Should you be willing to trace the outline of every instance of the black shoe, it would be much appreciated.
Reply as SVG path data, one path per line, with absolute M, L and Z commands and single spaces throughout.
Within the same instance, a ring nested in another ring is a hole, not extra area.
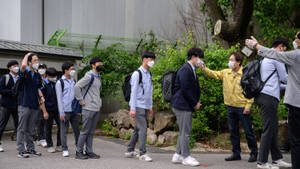
M 232 161 L 241 160 L 241 156 L 239 155 L 235 155 L 233 154 L 229 157 L 225 158 L 225 161 Z
M 39 152 L 34 151 L 36 150 L 30 150 L 25 152 L 30 155 L 40 156 L 43 155 Z
M 100 155 L 98 155 L 94 153 L 93 152 L 89 153 L 86 152 L 85 154 L 88 158 L 93 159 L 100 159 Z
M 26 152 L 19 152 L 17 156 L 20 158 L 29 158 L 29 154 Z
M 81 152 L 76 152 L 76 157 L 74 158 L 83 160 L 88 159 L 88 156 L 87 156 Z
M 257 154 L 251 154 L 248 160 L 248 162 L 252 163 L 250 162 L 256 162 L 257 160 Z

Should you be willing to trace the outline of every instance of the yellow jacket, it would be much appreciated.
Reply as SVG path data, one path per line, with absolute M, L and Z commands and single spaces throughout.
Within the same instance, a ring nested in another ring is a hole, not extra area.
M 240 81 L 242 76 L 242 66 L 238 71 L 235 76 L 232 70 L 233 69 L 226 69 L 219 71 L 213 71 L 207 68 L 204 70 L 207 75 L 213 78 L 224 81 L 223 82 L 223 89 L 224 103 L 229 106 L 250 109 L 253 102 L 253 99 L 246 99 L 242 93 L 243 91 L 240 85 Z

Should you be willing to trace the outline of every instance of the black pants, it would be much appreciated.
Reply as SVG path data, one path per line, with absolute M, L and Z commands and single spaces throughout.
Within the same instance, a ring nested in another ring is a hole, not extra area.
M 230 138 L 232 145 L 232 150 L 233 154 L 238 155 L 240 155 L 241 151 L 240 144 L 239 122 L 240 121 L 242 122 L 243 128 L 245 132 L 248 145 L 249 149 L 251 150 L 251 154 L 256 155 L 257 155 L 258 151 L 256 138 L 254 133 L 252 129 L 252 124 L 251 115 L 249 114 L 243 114 L 244 108 L 242 108 L 227 106 L 228 118 L 228 125 L 230 133 Z
M 278 107 L 279 102 L 276 98 L 269 95 L 263 94 L 261 93 L 256 99 L 257 105 L 261 108 L 262 114 L 263 132 L 261 136 L 261 142 L 259 154 L 259 158 L 258 162 L 263 163 L 267 163 L 268 161 L 269 152 L 271 151 L 272 160 L 275 161 L 283 158 L 278 146 L 278 115 L 277 117 Z
M 289 136 L 291 147 L 292 169 L 299 169 L 300 167 L 300 130 L 299 132 L 300 126 L 300 108 L 288 105 L 289 109 L 288 120 L 289 132 Z
M 43 113 L 41 110 L 38 115 L 37 121 L 36 124 L 37 140 L 40 141 L 38 140 L 43 140 L 47 137 L 45 137 L 46 121 L 44 118 Z
M 18 113 L 17 109 L 8 109 L 4 107 L 0 106 L 0 142 L 2 138 L 2 135 L 9 120 L 10 115 L 12 115 L 14 123 L 15 129 L 15 133 L 16 133 L 18 126 Z
M 49 117 L 48 120 L 44 121 L 46 122 L 46 138 L 47 146 L 49 147 L 53 147 L 52 132 L 53 121 L 55 121 L 55 122 L 57 126 L 57 135 L 56 133 L 57 138 L 57 142 L 56 146 L 61 146 L 60 128 L 60 120 L 58 111 L 53 111 L 55 112 L 47 112 L 49 113 Z

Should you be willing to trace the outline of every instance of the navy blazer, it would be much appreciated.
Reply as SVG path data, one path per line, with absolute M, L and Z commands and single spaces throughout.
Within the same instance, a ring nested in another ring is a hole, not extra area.
M 10 109 L 17 109 L 17 97 L 15 96 L 13 96 L 13 92 L 12 89 L 15 83 L 11 74 L 7 74 L 9 75 L 9 80 L 7 84 L 8 85 L 5 85 L 6 77 L 6 75 L 3 75 L 0 80 L 0 93 L 2 96 L 1 101 L 0 99 L 0 104 L 4 107 Z
M 171 100 L 171 106 L 177 109 L 187 111 L 194 111 L 194 107 L 196 106 L 199 101 L 200 97 L 200 88 L 199 81 L 197 77 L 195 79 L 195 76 L 192 68 L 190 64 L 189 63 L 185 63 L 177 72 L 174 88 L 175 93 Z

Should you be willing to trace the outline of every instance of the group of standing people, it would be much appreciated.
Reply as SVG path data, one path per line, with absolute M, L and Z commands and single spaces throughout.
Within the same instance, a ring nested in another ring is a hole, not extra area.
M 201 68 L 207 76 L 223 81 L 223 88 L 224 102 L 227 107 L 228 119 L 228 128 L 230 132 L 230 138 L 232 145 L 232 155 L 224 159 L 228 161 L 241 160 L 239 121 L 241 121 L 251 153 L 248 162 L 257 162 L 257 168 L 266 169 L 276 169 L 280 167 L 292 167 L 296 169 L 300 168 L 299 159 L 300 136 L 297 130 L 300 124 L 300 80 L 299 76 L 300 70 L 300 33 L 298 32 L 293 43 L 295 50 L 285 52 L 289 47 L 288 41 L 283 38 L 275 38 L 272 43 L 272 48 L 263 47 L 254 39 L 246 39 L 246 46 L 258 50 L 258 55 L 265 57 L 261 62 L 260 72 L 262 80 L 266 82 L 259 95 L 252 99 L 245 98 L 240 83 L 243 72 L 242 71 L 243 55 L 238 52 L 233 52 L 229 57 L 228 68 L 218 71 L 210 70 L 203 61 L 204 53 L 200 48 L 190 48 L 187 53 L 187 62 L 177 70 L 174 86 L 174 94 L 171 100 L 171 106 L 178 122 L 179 130 L 176 151 L 172 158 L 172 163 L 178 163 L 191 166 L 197 166 L 201 163 L 191 156 L 189 146 L 190 137 L 192 126 L 192 113 L 201 108 L 200 95 L 200 86 L 196 71 Z M 33 140 L 34 130 L 39 113 L 42 113 L 46 126 L 46 142 L 49 153 L 61 150 L 64 157 L 69 156 L 67 141 L 67 133 L 70 122 L 73 129 L 76 148 L 76 159 L 101 158 L 93 151 L 93 137 L 99 117 L 99 112 L 102 104 L 100 96 L 101 82 L 100 72 L 103 68 L 103 62 L 99 57 L 95 57 L 90 60 L 91 69 L 82 79 L 77 82 L 73 79 L 76 73 L 73 62 L 65 62 L 62 66 L 63 75 L 58 81 L 56 68 L 46 68 L 45 72 L 39 70 L 39 59 L 37 54 L 29 53 L 24 57 L 20 69 L 17 61 L 11 61 L 7 64 L 10 74 L 2 76 L 0 81 L 1 105 L 1 115 L 2 113 L 0 139 L 10 113 L 14 115 L 17 128 L 17 136 L 18 156 L 26 158 L 33 154 L 40 157 L 41 153 L 35 151 Z M 132 75 L 130 81 L 131 90 L 129 103 L 130 115 L 135 121 L 135 129 L 131 136 L 125 156 L 129 158 L 136 158 L 140 160 L 149 162 L 153 159 L 148 155 L 146 149 L 147 127 L 147 116 L 153 116 L 152 102 L 153 86 L 150 68 L 154 66 L 156 55 L 152 52 L 144 52 L 141 57 L 142 65 Z M 277 139 L 278 123 L 277 111 L 280 100 L 280 90 L 286 89 L 284 103 L 288 106 L 289 110 L 288 118 L 289 122 L 289 140 L 292 146 L 292 164 L 283 161 L 283 157 L 278 147 Z M 262 110 L 263 132 L 261 138 L 260 151 L 258 148 L 255 135 L 252 129 L 251 115 L 250 108 L 255 101 Z M 54 149 L 51 134 L 53 120 L 57 125 L 58 129 L 57 136 L 57 147 Z M 74 113 L 71 106 L 74 99 L 78 100 L 83 109 L 81 114 Z M 79 131 L 79 119 L 82 115 L 83 128 Z M 139 153 L 134 150 L 138 140 Z M 272 163 L 268 163 L 269 152 L 272 157 Z M 4 151 L 2 145 L 0 150 Z M 288 74 L 286 70 L 285 65 L 287 66 Z

